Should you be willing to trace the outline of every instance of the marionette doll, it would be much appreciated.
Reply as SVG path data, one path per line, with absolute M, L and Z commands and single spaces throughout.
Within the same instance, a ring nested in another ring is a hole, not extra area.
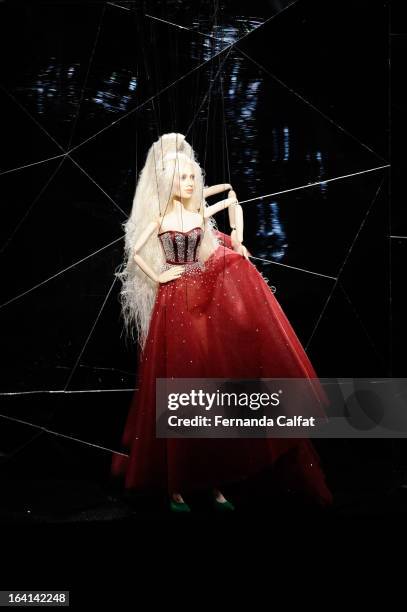
M 313 501 L 324 506 L 333 502 L 317 454 L 309 439 L 276 438 L 218 439 L 156 438 L 156 378 L 217 378 L 240 379 L 281 378 L 318 378 L 298 338 L 266 281 L 249 259 L 248 250 L 242 245 L 243 215 L 235 193 L 228 184 L 205 187 L 202 171 L 190 146 L 180 134 L 163 135 L 151 148 L 137 185 L 130 217 L 125 224 L 125 269 L 118 274 L 122 282 L 121 303 L 127 336 L 139 342 L 138 387 L 132 400 L 122 438 L 122 447 L 127 455 L 114 453 L 111 469 L 112 477 L 123 477 L 125 488 L 146 492 L 161 490 L 168 495 L 170 509 L 175 512 L 189 512 L 188 493 L 199 488 L 211 492 L 214 508 L 222 512 L 234 510 L 234 505 L 222 494 L 222 485 L 242 481 L 268 468 L 285 465 L 288 487 L 299 488 Z M 233 231 L 230 238 L 217 231 L 214 215 L 227 208 Z M 212 205 L 207 205 L 206 198 L 228 190 L 227 197 Z

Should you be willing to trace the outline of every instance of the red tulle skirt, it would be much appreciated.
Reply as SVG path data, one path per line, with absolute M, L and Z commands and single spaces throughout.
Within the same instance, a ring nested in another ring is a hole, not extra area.
M 220 487 L 224 484 L 240 481 L 269 468 L 283 470 L 287 488 L 300 489 L 322 505 L 331 503 L 333 497 L 326 484 L 318 455 L 309 439 L 276 438 L 252 439 L 164 439 L 155 437 L 156 378 L 304 378 L 317 378 L 316 373 L 294 331 L 267 283 L 252 263 L 229 248 L 230 244 L 222 233 L 223 242 L 205 263 L 205 269 L 186 274 L 171 282 L 159 285 L 144 351 L 139 356 L 138 387 L 133 396 L 122 439 L 122 449 L 129 455 L 114 454 L 111 469 L 112 477 L 123 477 L 125 488 L 143 491 L 164 490 L 168 492 L 182 492 L 205 487 Z M 322 403 L 326 400 L 322 389 L 317 389 Z

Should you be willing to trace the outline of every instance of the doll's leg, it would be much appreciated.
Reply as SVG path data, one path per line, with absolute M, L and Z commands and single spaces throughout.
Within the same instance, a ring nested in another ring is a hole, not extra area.
M 220 490 L 216 488 L 213 489 L 213 494 L 217 502 L 224 503 L 227 501 Z M 172 500 L 178 503 L 185 503 L 183 498 L 181 494 L 177 492 L 173 492 L 171 496 Z
M 171 499 L 174 501 L 178 503 L 185 503 L 183 498 L 181 494 L 176 492 L 174 492 L 173 494 L 172 492 Z
M 174 512 L 190 512 L 191 510 L 189 506 L 183 499 L 182 495 L 177 492 L 175 492 L 171 494 L 170 499 L 170 510 Z
M 219 489 L 215 488 L 213 489 L 214 501 L 215 506 L 217 509 L 226 510 L 233 510 L 235 509 L 232 503 L 226 499 Z
M 221 503 L 223 503 L 227 500 L 226 499 L 223 495 L 219 489 L 215 488 L 213 490 L 213 494 L 215 498 L 215 500 Z

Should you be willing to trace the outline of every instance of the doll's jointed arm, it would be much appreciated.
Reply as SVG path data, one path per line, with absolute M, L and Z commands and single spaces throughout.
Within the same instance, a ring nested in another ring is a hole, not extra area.
M 233 245 L 233 249 L 237 243 L 237 245 L 243 243 L 243 229 L 244 225 L 243 218 L 243 210 L 241 206 L 236 199 L 236 203 L 230 206 L 228 210 L 229 216 L 230 226 L 232 230 L 231 234 L 231 238 Z M 236 194 L 233 190 L 229 192 L 229 198 L 236 198 Z
M 228 211 L 229 218 L 229 222 L 231 229 L 235 229 L 236 227 L 236 204 L 234 205 L 229 206 Z M 229 192 L 229 196 L 230 198 L 230 194 Z
M 133 249 L 133 256 L 134 260 L 150 279 L 157 283 L 165 283 L 180 277 L 184 270 L 184 266 L 181 265 L 175 266 L 170 269 L 163 271 L 161 274 L 157 275 L 154 271 L 138 253 L 151 236 L 153 234 L 154 234 L 161 225 L 161 220 L 154 221 L 149 224 L 142 233 L 136 242 Z
M 204 212 L 204 217 L 207 218 L 228 207 L 236 203 L 237 202 L 236 198 L 226 198 L 228 199 L 221 200 L 221 201 L 206 208 Z
M 231 190 L 232 188 L 230 184 L 219 184 L 204 188 L 203 193 L 203 198 L 205 199 L 210 196 L 215 195 L 222 192 L 226 190 Z
M 144 272 L 155 282 L 159 282 L 158 276 L 138 253 L 154 232 L 157 231 L 158 223 L 154 221 L 149 224 L 141 234 L 139 238 L 136 242 L 133 249 L 133 256 L 135 261 Z
M 234 242 L 243 243 L 243 211 L 241 206 L 237 204 L 231 204 L 228 208 L 230 228 L 237 231 L 232 231 L 231 237 Z M 230 184 L 217 184 L 204 189 L 203 195 L 204 199 L 222 192 L 222 191 L 229 190 L 229 198 L 234 197 L 235 199 L 236 195 Z
M 231 223 L 232 230 L 231 235 L 231 242 L 233 250 L 243 256 L 247 259 L 249 259 L 249 254 L 246 248 L 243 244 L 243 228 L 244 224 L 243 219 L 243 210 L 240 204 L 236 203 L 236 204 L 229 207 L 229 212 L 234 208 L 234 224 Z M 234 191 L 229 192 L 229 197 L 235 197 L 236 195 Z
M 231 223 L 232 230 L 231 237 L 232 243 L 243 243 L 243 231 L 244 227 L 243 210 L 240 204 L 236 204 L 235 206 L 232 206 L 228 209 L 235 208 L 235 222 L 233 226 Z
M 232 230 L 231 237 L 231 242 L 233 250 L 238 253 L 242 255 L 247 259 L 249 259 L 249 253 L 246 248 L 243 244 L 243 211 L 241 205 L 237 204 L 235 212 L 236 220 L 236 228 Z

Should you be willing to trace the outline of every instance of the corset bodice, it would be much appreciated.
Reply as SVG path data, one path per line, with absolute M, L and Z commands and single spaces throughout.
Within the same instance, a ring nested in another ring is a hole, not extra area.
M 170 230 L 157 234 L 163 248 L 166 261 L 167 264 L 184 264 L 196 262 L 198 261 L 197 256 L 198 248 L 201 242 L 203 231 L 201 227 L 196 227 L 186 232 L 175 230 Z

